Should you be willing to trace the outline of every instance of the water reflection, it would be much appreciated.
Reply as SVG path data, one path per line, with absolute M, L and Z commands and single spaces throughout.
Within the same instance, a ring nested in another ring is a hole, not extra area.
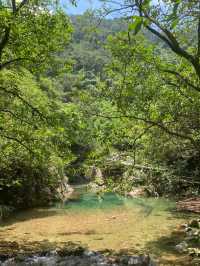
M 151 215 L 159 216 L 162 215 L 162 212 L 172 212 L 175 208 L 175 202 L 164 199 L 150 198 L 126 198 L 121 196 L 114 193 L 109 192 L 105 193 L 100 196 L 87 190 L 85 186 L 81 187 L 76 187 L 74 192 L 71 196 L 68 201 L 63 204 L 57 204 L 56 208 L 73 212 L 74 211 L 80 211 L 78 212 L 85 211 L 92 212 L 100 210 L 104 211 L 119 208 L 124 210 L 127 209 L 127 210 L 137 212 L 142 214 L 142 216 L 147 217 Z

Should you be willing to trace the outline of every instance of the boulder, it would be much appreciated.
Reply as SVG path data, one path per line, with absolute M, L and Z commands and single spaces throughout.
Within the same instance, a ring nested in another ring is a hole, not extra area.
M 91 166 L 86 172 L 85 175 L 87 180 L 89 181 L 94 180 L 98 180 L 102 182 L 103 180 L 103 174 L 100 168 L 95 166 Z
M 127 193 L 127 196 L 133 198 L 141 197 L 146 196 L 146 192 L 144 188 L 142 187 L 138 187 L 140 188 L 135 188 L 135 189 Z
M 183 253 L 187 251 L 188 246 L 187 242 L 184 241 L 175 246 L 176 251 L 180 252 L 178 253 Z
M 143 266 L 156 266 L 155 261 L 154 263 L 148 255 L 141 255 L 139 256 L 132 256 L 129 258 L 128 265 Z
M 127 266 L 125 265 L 132 266 L 130 265 L 135 266 L 154 266 L 158 265 L 148 256 L 150 255 L 136 255 L 134 256 L 123 256 L 120 260 L 120 265 Z
M 71 196 L 74 191 L 74 190 L 68 183 L 68 179 L 66 176 L 60 183 L 58 188 L 57 191 L 58 195 L 58 199 L 64 201 L 66 200 Z

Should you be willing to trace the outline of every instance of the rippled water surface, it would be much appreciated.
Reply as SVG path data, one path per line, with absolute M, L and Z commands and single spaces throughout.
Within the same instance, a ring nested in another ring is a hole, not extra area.
M 149 198 L 127 199 L 111 193 L 104 194 L 101 198 L 94 193 L 88 192 L 85 187 L 76 187 L 75 192 L 69 202 L 65 204 L 59 204 L 53 208 L 43 209 L 37 209 L 19 213 L 0 226 L 0 240 L 7 241 L 14 241 L 28 245 L 34 242 L 35 245 L 42 243 L 59 245 L 69 241 L 75 242 L 87 246 L 91 249 L 96 250 L 100 250 L 111 249 L 117 252 L 125 251 L 131 253 L 149 253 L 160 258 L 164 261 L 162 265 L 190 265 L 183 262 L 174 264 L 171 261 L 182 259 L 174 253 L 174 247 L 179 241 L 178 236 L 171 233 L 181 224 L 190 219 L 189 215 L 179 213 L 175 211 L 175 202 L 164 199 Z

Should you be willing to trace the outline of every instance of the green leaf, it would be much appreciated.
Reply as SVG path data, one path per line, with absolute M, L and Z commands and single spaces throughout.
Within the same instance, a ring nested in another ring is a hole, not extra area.
M 128 30 L 130 31 L 134 31 L 135 36 L 138 32 L 139 32 L 141 28 L 143 23 L 143 19 L 140 17 L 136 17 L 135 15 L 134 20 L 134 22 L 130 24 L 129 23 Z
M 144 0 L 143 5 L 142 3 L 143 7 L 149 7 L 151 2 L 151 0 Z
M 177 25 L 179 23 L 179 19 L 177 17 L 172 23 L 171 25 L 171 29 L 174 29 Z

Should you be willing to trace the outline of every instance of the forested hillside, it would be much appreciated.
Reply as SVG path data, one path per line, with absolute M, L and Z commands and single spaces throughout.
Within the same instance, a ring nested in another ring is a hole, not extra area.
M 64 164 L 71 160 L 70 149 L 70 137 L 69 132 L 72 125 L 70 121 L 71 115 L 67 107 L 62 104 L 62 91 L 57 88 L 54 79 L 47 73 L 51 73 L 55 78 L 59 69 L 61 71 L 68 66 L 66 58 L 58 61 L 57 54 L 63 52 L 71 39 L 72 26 L 69 17 L 58 7 L 54 6 L 54 2 L 51 3 L 54 10 L 53 14 L 49 10 L 48 3 L 36 3 L 34 0 L 27 4 L 27 1 L 7 3 L 0 1 L 0 25 L 1 29 L 0 34 L 0 106 L 0 117 L 1 123 L 0 138 L 1 148 L 0 169 L 1 175 L 0 177 L 1 203 L 9 206 L 26 207 L 48 203 L 51 198 L 56 197 L 55 192 L 57 186 L 64 176 L 63 170 Z M 64 128 L 68 128 L 67 132 Z
M 104 47 L 107 36 L 111 33 L 118 31 L 122 23 L 118 20 L 111 23 L 105 20 L 101 26 L 99 31 L 91 27 L 91 18 L 95 24 L 98 20 L 87 12 L 84 16 L 68 17 L 53 1 L 51 4 L 55 11 L 50 13 L 48 4 L 30 3 L 22 2 L 21 4 L 13 3 L 7 7 L 1 2 L 1 68 L 1 148 L 0 170 L 1 174 L 0 181 L 1 191 L 0 204 L 18 207 L 28 207 L 47 204 L 53 200 L 60 199 L 57 190 L 65 178 L 67 166 L 73 164 L 86 151 L 93 150 L 95 139 L 90 135 L 94 133 L 93 121 L 88 119 L 81 108 L 82 102 L 81 97 L 90 93 L 90 88 L 96 86 L 97 82 L 103 74 L 103 68 L 108 60 L 108 53 Z M 73 166 L 72 173 L 80 170 Z
M 80 162 L 83 169 L 79 169 L 79 162 L 74 172 L 83 171 L 92 165 L 96 165 L 108 174 L 109 184 L 119 182 L 121 191 L 129 189 L 133 186 L 144 185 L 150 194 L 166 195 L 167 194 L 176 195 L 199 194 L 198 139 L 198 92 L 190 81 L 185 80 L 185 76 L 179 76 L 180 69 L 188 74 L 189 69 L 185 61 L 178 64 L 179 57 L 176 58 L 165 42 L 155 34 L 153 34 L 143 27 L 139 33 L 134 34 L 135 28 L 140 24 L 137 20 L 133 23 L 118 19 L 113 20 L 105 19 L 100 21 L 94 14 L 87 13 L 82 16 L 72 17 L 74 28 L 72 48 L 70 52 L 75 62 L 73 70 L 69 76 L 70 84 L 68 88 L 75 82 L 72 90 L 71 99 L 80 109 L 79 113 L 83 114 L 87 121 L 87 137 L 82 142 L 86 149 L 86 158 Z M 138 176 L 135 180 L 127 180 L 121 177 L 117 182 L 116 175 L 112 176 L 112 169 L 104 169 L 106 164 L 113 157 L 119 157 L 123 161 L 132 161 L 131 167 L 123 171 L 120 160 L 113 162 L 115 171 L 124 172 L 128 171 L 128 176 Z M 178 70 L 174 69 L 175 65 L 180 66 Z M 188 91 L 189 85 L 194 87 Z M 188 82 L 187 86 L 182 83 Z M 182 69 L 186 67 L 187 71 Z
M 157 265 L 149 255 L 136 255 L 146 253 L 160 259 L 161 265 L 199 265 L 200 220 L 195 213 L 200 214 L 200 9 L 199 0 L 168 0 L 164 1 L 144 0 L 113 1 L 105 0 L 101 10 L 88 11 L 81 15 L 67 15 L 63 1 L 18 0 L 0 1 L 0 220 L 6 219 L 0 225 L 0 265 L 111 265 L 123 266 L 132 265 Z M 71 4 L 76 8 L 77 1 L 71 0 Z
M 1 2 L 1 34 L 0 53 L 1 105 L 0 112 L 1 126 L 0 130 L 1 152 L 0 162 L 1 182 L 1 203 L 26 207 L 46 203 L 57 197 L 56 190 L 66 174 L 73 183 L 80 177 L 85 177 L 92 167 L 98 167 L 106 173 L 105 187 L 117 187 L 123 193 L 135 186 L 142 185 L 151 193 L 158 195 L 199 194 L 199 109 L 198 64 L 188 51 L 198 52 L 193 44 L 199 43 L 192 30 L 192 36 L 182 34 L 183 29 L 178 28 L 179 13 L 175 13 L 177 20 L 169 18 L 169 23 L 173 24 L 167 40 L 139 18 L 125 19 L 110 19 L 98 17 L 95 13 L 87 12 L 83 15 L 68 17 L 56 3 L 51 3 L 54 11 L 50 13 L 48 4 L 34 3 L 27 4 L 23 0 L 21 4 L 13 3 L 7 7 Z M 172 31 L 177 37 L 181 36 L 181 44 L 188 47 L 184 50 L 180 48 L 172 35 Z M 115 170 L 107 169 L 107 160 L 113 160 Z M 122 169 L 121 161 L 127 162 L 128 159 L 130 166 Z M 188 10 L 187 4 L 182 4 L 179 12 Z M 193 43 L 188 40 L 194 35 Z M 190 25 L 186 25 L 189 34 Z M 137 176 L 132 180 L 128 176 Z M 116 157 L 121 159 L 116 162 Z

